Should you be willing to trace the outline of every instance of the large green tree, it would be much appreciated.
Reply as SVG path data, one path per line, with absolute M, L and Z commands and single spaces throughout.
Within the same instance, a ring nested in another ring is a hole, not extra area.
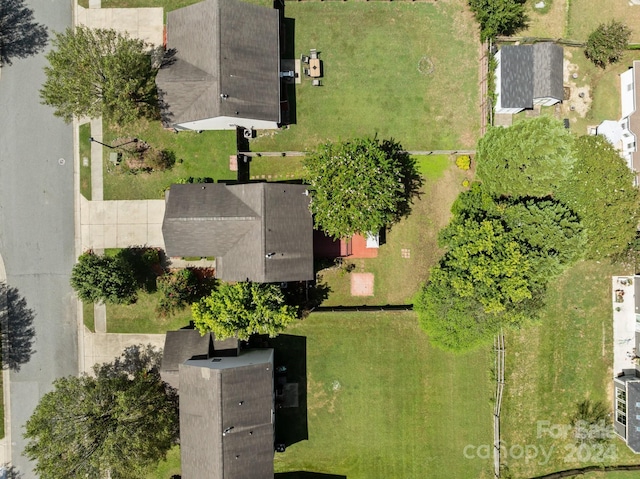
M 120 255 L 113 256 L 97 255 L 90 250 L 81 255 L 72 270 L 70 283 L 81 300 L 88 302 L 100 302 L 118 304 L 128 304 L 135 301 L 138 285 L 132 266 Z
M 528 18 L 526 14 L 526 0 L 467 0 L 480 26 L 482 40 L 491 39 L 501 35 L 509 36 L 527 27 L 528 22 Z
M 125 357 L 119 365 L 105 365 L 94 368 L 95 377 L 86 376 L 61 378 L 56 380 L 52 391 L 43 396 L 26 425 L 25 437 L 27 441 L 24 454 L 36 463 L 35 470 L 39 476 L 54 479 L 101 479 L 105 477 L 116 479 L 131 479 L 146 477 L 147 468 L 165 457 L 167 451 L 177 442 L 179 433 L 178 404 L 176 392 L 161 381 L 157 368 L 149 368 L 142 351 L 141 361 L 136 363 Z M 131 364 L 139 364 L 137 368 L 130 369 Z
M 460 195 L 452 209 L 454 215 L 449 225 L 440 232 L 439 242 L 447 250 L 438 265 L 432 269 L 429 282 L 418 296 L 416 306 L 422 326 L 430 335 L 432 342 L 445 349 L 464 350 L 485 342 L 501 327 L 517 326 L 530 319 L 534 319 L 541 303 L 548 281 L 579 257 L 584 243 L 580 222 L 576 215 L 563 204 L 549 199 L 504 199 L 496 201 L 480 185 L 474 184 L 471 190 Z
M 572 209 L 578 213 L 587 235 L 587 241 L 585 253 L 588 258 L 599 259 L 624 252 L 630 243 L 634 241 L 640 214 L 638 189 L 633 186 L 634 176 L 616 149 L 601 136 L 591 136 L 587 135 L 577 139 L 574 146 L 576 161 L 571 173 L 559 191 L 558 197 Z
M 609 64 L 615 63 L 621 59 L 627 46 L 632 31 L 624 24 L 615 20 L 611 20 L 608 24 L 602 23 L 589 35 L 585 48 L 585 56 L 594 63 L 598 67 L 604 68 Z
M 298 308 L 286 304 L 285 298 L 279 286 L 272 284 L 265 284 L 249 282 L 239 282 L 237 283 L 222 283 L 207 296 L 192 305 L 192 315 L 195 327 L 202 333 L 213 331 L 218 339 L 237 337 L 241 339 L 247 339 L 253 334 L 267 334 L 273 337 L 297 319 Z
M 415 162 L 402 148 L 400 144 L 392 140 L 381 140 L 368 138 L 360 138 L 339 143 L 325 143 L 305 157 L 304 166 L 312 197 L 311 209 L 317 226 L 330 236 L 336 238 L 349 238 L 355 233 L 378 232 L 381 228 L 393 224 L 410 211 L 412 197 L 422 184 L 415 166 Z
M 545 115 L 537 118 L 519 122 L 508 128 L 500 127 L 490 128 L 486 135 L 479 141 L 476 158 L 478 177 L 488 192 L 495 196 L 532 197 L 542 197 L 554 194 L 558 189 L 570 172 L 574 162 L 573 145 L 573 137 L 563 126 L 561 122 Z
M 54 114 L 69 122 L 75 117 L 87 116 L 93 118 L 105 116 L 119 123 L 125 123 L 143 115 L 155 115 L 157 104 L 155 82 L 156 69 L 152 64 L 149 45 L 138 39 L 132 39 L 113 30 L 93 29 L 83 26 L 78 26 L 56 34 L 52 42 L 54 47 L 46 56 L 50 66 L 45 67 L 46 79 L 40 92 L 42 102 L 55 108 Z

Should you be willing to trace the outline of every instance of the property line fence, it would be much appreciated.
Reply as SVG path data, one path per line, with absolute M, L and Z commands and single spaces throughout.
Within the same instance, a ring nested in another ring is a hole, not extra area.
M 494 465 L 494 474 L 495 478 L 500 478 L 500 466 L 501 462 L 500 451 L 500 415 L 503 392 L 504 384 L 505 358 L 505 346 L 504 335 L 501 330 L 494 340 L 495 361 L 494 365 L 496 378 L 496 388 L 494 410 L 493 416 L 494 428 L 494 449 L 493 453 Z
M 494 39 L 499 43 L 510 43 L 531 44 L 541 42 L 552 42 L 558 44 L 567 46 L 580 47 L 584 47 L 586 43 L 577 40 L 561 38 L 537 37 L 530 37 L 502 36 L 498 36 Z
M 489 82 L 489 75 L 493 74 L 489 70 L 489 56 L 491 55 L 489 42 L 486 39 L 480 46 L 480 82 L 480 102 L 481 128 L 480 135 L 483 136 L 486 132 L 488 124 L 493 122 L 490 120 L 492 109 L 488 90 Z
M 396 311 L 413 311 L 413 305 L 409 304 L 403 305 L 379 305 L 343 306 L 340 305 L 336 306 L 321 306 L 310 309 L 310 312 L 373 312 Z
M 405 152 L 411 155 L 420 155 L 424 156 L 437 155 L 475 155 L 476 150 L 468 149 L 460 149 L 458 150 L 417 150 L 407 151 Z M 264 152 L 263 152 L 239 151 L 237 155 L 243 155 L 249 157 L 294 157 L 305 156 L 307 153 L 299 151 Z

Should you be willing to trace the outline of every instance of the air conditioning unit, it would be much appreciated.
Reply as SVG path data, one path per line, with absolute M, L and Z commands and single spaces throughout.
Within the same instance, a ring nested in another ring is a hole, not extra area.
M 245 139 L 250 139 L 253 137 L 253 133 L 252 129 L 246 129 L 245 127 L 243 134 Z

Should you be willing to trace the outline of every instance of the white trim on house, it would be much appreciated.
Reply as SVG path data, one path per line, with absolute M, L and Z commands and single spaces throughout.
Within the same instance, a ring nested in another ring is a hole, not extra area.
M 535 98 L 533 99 L 533 103 L 534 105 L 547 106 L 551 106 L 555 104 L 560 102 L 560 100 L 556 98 L 548 97 L 543 97 L 539 98 Z
M 220 116 L 218 117 L 210 118 L 183 123 L 174 125 L 177 129 L 194 130 L 194 131 L 205 130 L 233 130 L 239 126 L 249 130 L 256 129 L 278 129 L 278 123 L 273 121 L 258 120 L 249 118 L 244 118 L 224 116 Z

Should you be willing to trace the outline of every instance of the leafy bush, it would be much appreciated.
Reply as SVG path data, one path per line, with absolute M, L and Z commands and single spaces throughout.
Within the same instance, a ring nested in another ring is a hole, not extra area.
M 469 170 L 470 168 L 471 162 L 471 158 L 467 155 L 461 155 L 456 158 L 456 165 L 459 169 L 464 170 Z
M 72 271 L 70 283 L 81 300 L 88 302 L 100 302 L 118 304 L 129 304 L 135 302 L 138 287 L 135 276 L 130 264 L 120 255 L 114 257 L 108 256 L 99 256 L 89 251 L 80 256 Z
M 607 64 L 611 64 L 620 60 L 627 46 L 631 31 L 626 25 L 613 19 L 609 24 L 600 24 L 595 31 L 591 33 L 587 41 L 585 49 L 585 56 L 597 66 L 601 68 L 605 68 Z
M 144 161 L 145 167 L 153 171 L 164 171 L 172 168 L 176 161 L 175 153 L 169 150 L 158 150 L 154 148 L 151 148 L 144 153 Z
M 162 293 L 156 312 L 163 316 L 169 316 L 182 309 L 197 299 L 198 285 L 198 278 L 191 269 L 182 269 L 164 275 L 158 278 L 157 283 L 158 290 Z

